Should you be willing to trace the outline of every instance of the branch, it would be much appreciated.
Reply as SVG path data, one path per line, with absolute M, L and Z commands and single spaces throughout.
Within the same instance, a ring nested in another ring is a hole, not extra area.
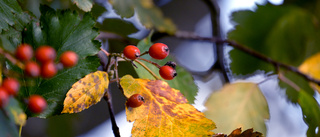
M 202 0 L 207 6 L 209 8 L 211 17 L 212 35 L 213 36 L 219 38 L 223 37 L 221 35 L 220 16 L 220 9 L 218 5 L 216 0 Z M 221 43 L 215 42 L 216 48 L 217 49 L 215 53 L 216 53 L 217 60 L 215 64 L 212 67 L 217 69 L 221 71 L 223 75 L 225 82 L 230 82 L 230 80 L 227 73 L 228 71 L 225 66 L 224 53 L 224 48 L 223 43 Z
M 113 132 L 115 137 L 120 137 L 119 127 L 117 126 L 115 118 L 113 109 L 112 104 L 111 95 L 109 91 L 109 89 L 107 89 L 106 94 L 105 92 L 104 98 L 107 102 L 108 106 L 108 108 L 110 116 L 111 119 Z
M 0 54 L 5 55 L 3 56 L 9 60 L 9 61 L 15 65 L 17 65 L 19 68 L 24 69 L 24 67 L 25 67 L 23 63 L 18 60 L 10 54 L 6 52 L 1 48 L 0 49 Z
M 220 38 L 216 37 L 201 37 L 193 33 L 179 31 L 173 36 L 180 39 L 193 40 L 202 41 L 206 41 L 218 43 L 222 44 L 224 43 L 229 45 L 248 54 L 257 58 L 263 61 L 271 64 L 275 67 L 280 67 L 286 69 L 295 73 L 301 76 L 305 79 L 312 82 L 317 83 L 315 84 L 320 85 L 320 80 L 315 79 L 306 74 L 302 73 L 299 69 L 293 66 L 278 62 L 266 56 L 247 47 L 230 40 L 224 40 Z

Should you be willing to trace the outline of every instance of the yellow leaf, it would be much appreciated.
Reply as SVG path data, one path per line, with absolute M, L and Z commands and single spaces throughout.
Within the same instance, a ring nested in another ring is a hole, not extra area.
M 314 78 L 318 80 L 320 80 L 320 53 L 318 53 L 314 55 L 305 60 L 299 67 L 299 70 L 304 73 L 309 75 Z M 314 89 L 318 91 L 320 94 L 320 86 L 317 85 L 317 84 L 310 82 L 310 86 Z
M 204 136 L 213 135 L 212 131 L 215 127 L 214 122 L 206 118 L 205 118 L 204 114 L 200 112 L 191 105 L 186 102 L 188 102 L 180 92 L 181 91 L 171 88 L 165 81 L 158 80 L 134 79 L 131 75 L 127 75 L 122 77 L 120 83 L 124 91 L 125 96 L 128 98 L 134 94 L 139 94 L 144 97 L 145 102 L 142 106 L 135 108 L 126 107 L 127 120 L 130 122 L 135 121 L 132 131 L 132 137 L 141 136 L 149 136 L 168 137 L 166 136 L 174 137 L 183 136 L 187 137 L 200 136 Z
M 224 134 L 217 134 L 212 136 L 215 137 L 227 137 L 225 136 L 230 137 L 263 137 L 262 133 L 258 132 L 253 132 L 253 131 L 252 127 L 251 129 L 248 129 L 242 132 L 241 128 L 236 128 L 238 129 L 233 130 L 228 136 Z
M 93 105 L 99 102 L 104 95 L 105 92 L 108 87 L 109 83 L 108 75 L 106 72 L 100 71 L 96 71 L 98 72 L 91 73 L 87 75 L 83 78 L 81 79 L 77 82 L 73 84 L 71 89 L 68 92 L 64 101 L 64 107 L 62 112 L 60 113 L 76 113 L 88 108 Z
M 246 82 L 238 83 L 228 84 L 224 85 L 224 87 L 218 91 L 214 92 L 210 96 L 205 104 L 208 111 L 204 112 L 207 117 L 215 121 L 218 127 L 214 132 L 224 133 L 228 133 L 232 132 L 236 128 L 242 127 L 243 129 L 252 128 L 266 135 L 266 129 L 265 120 L 269 118 L 269 111 L 267 102 L 264 96 L 260 90 L 258 85 L 254 83 Z

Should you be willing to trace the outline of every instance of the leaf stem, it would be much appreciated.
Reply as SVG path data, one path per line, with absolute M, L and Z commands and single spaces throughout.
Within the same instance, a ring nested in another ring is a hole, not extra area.
M 113 132 L 115 137 L 120 137 L 119 127 L 117 125 L 115 118 L 113 109 L 112 104 L 111 94 L 109 90 L 110 89 L 105 89 L 107 90 L 104 96 L 104 99 L 107 101 L 109 113 L 110 115 L 110 120 L 111 118 Z
M 138 57 L 137 59 L 145 61 L 155 66 L 160 69 L 162 67 L 160 65 L 155 62 L 142 58 Z
M 20 125 L 19 128 L 19 137 L 21 137 L 22 129 L 22 125 Z
M 160 80 L 160 78 L 153 72 L 143 63 L 137 59 L 133 60 L 136 62 L 146 69 L 156 80 Z

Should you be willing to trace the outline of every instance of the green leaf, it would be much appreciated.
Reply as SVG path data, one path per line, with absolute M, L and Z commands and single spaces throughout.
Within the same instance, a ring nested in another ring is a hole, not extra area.
M 91 72 L 96 71 L 99 65 L 99 60 L 95 55 L 99 51 L 100 43 L 94 40 L 98 34 L 97 29 L 93 28 L 95 21 L 88 13 L 83 16 L 82 21 L 77 13 L 67 10 L 61 10 L 55 11 L 49 7 L 45 6 L 40 6 L 41 15 L 40 22 L 33 22 L 27 26 L 27 30 L 23 34 L 23 41 L 33 46 L 35 49 L 42 45 L 49 45 L 56 49 L 57 53 L 57 57 L 56 62 L 58 62 L 59 57 L 65 50 L 71 50 L 77 53 L 79 57 L 78 63 L 74 68 L 60 70 L 57 75 L 50 79 L 39 79 L 33 80 L 35 86 L 25 86 L 20 92 L 20 96 L 27 97 L 33 94 L 38 94 L 44 96 L 48 103 L 48 108 L 45 112 L 40 114 L 39 117 L 45 118 L 46 117 L 60 114 L 63 107 L 63 101 L 68 90 L 71 88 L 72 84 Z M 30 79 L 24 79 L 24 82 L 30 83 Z M 35 116 L 27 110 L 28 116 Z
M 123 18 L 128 18 L 133 16 L 134 14 L 134 8 L 133 1 L 131 0 L 109 0 L 109 1 L 112 5 L 116 13 L 122 17 Z
M 171 87 L 180 90 L 180 91 L 187 99 L 190 104 L 193 104 L 198 91 L 198 87 L 197 86 L 194 82 L 192 75 L 188 72 L 182 67 L 178 65 L 177 64 L 176 71 L 178 75 L 172 80 L 162 80 L 167 82 L 170 86 Z M 139 67 L 135 69 L 137 73 L 140 78 L 151 79 L 155 79 L 151 74 L 140 65 L 136 63 L 136 65 Z M 141 52 L 148 51 L 149 48 L 152 44 L 150 40 L 150 38 L 142 40 L 138 43 L 138 48 L 139 48 Z M 173 57 L 169 56 L 166 58 L 162 60 L 156 60 L 152 58 L 148 55 L 144 55 L 142 58 L 158 63 L 159 65 L 163 65 L 167 63 L 166 62 L 170 61 L 174 61 Z M 142 62 L 156 74 L 161 78 L 159 74 L 159 68 L 158 68 L 151 64 L 143 61 Z
M 305 59 L 320 50 L 320 38 L 319 40 L 320 33 L 319 28 L 316 25 L 317 20 L 313 15 L 301 8 L 292 6 L 276 6 L 269 4 L 263 6 L 258 5 L 256 12 L 248 11 L 239 11 L 232 14 L 233 20 L 236 24 L 235 30 L 228 33 L 228 38 L 259 52 L 277 61 L 296 66 L 300 65 Z M 248 74 L 260 69 L 268 72 L 273 70 L 272 66 L 245 53 L 234 48 L 230 53 L 232 61 L 231 66 L 233 73 L 240 74 Z
M 320 136 L 320 134 L 318 131 L 316 134 L 316 129 L 319 129 L 320 127 L 320 110 L 319 105 L 315 99 L 310 95 L 304 91 L 302 89 L 298 94 L 298 102 L 301 107 L 303 114 L 303 118 L 307 125 L 308 125 L 307 136 L 310 137 Z
M 22 14 L 22 10 L 17 1 L 15 0 L 1 0 L 0 3 L 0 32 L 2 32 L 2 30 L 8 30 L 9 28 L 9 26 L 13 26 L 15 23 L 17 15 L 15 14 Z
M 107 10 L 103 5 L 95 4 L 94 4 L 91 10 L 92 16 L 96 18 L 100 17 L 103 13 L 107 11 Z
M 8 105 L 3 109 L 6 111 L 8 115 L 10 120 L 16 122 L 14 123 L 18 125 L 21 126 L 25 125 L 27 119 L 27 115 L 24 112 L 20 106 L 18 101 L 14 98 L 10 98 Z
M 122 17 L 128 18 L 133 16 L 134 15 L 134 11 L 136 11 L 141 23 L 147 28 L 150 29 L 154 27 L 159 31 L 162 32 L 166 32 L 172 34 L 176 31 L 176 27 L 170 19 L 164 17 L 160 9 L 154 5 L 153 1 L 151 0 L 109 0 L 116 12 L 118 14 Z
M 93 6 L 92 0 L 72 0 L 72 2 L 76 4 L 80 9 L 86 12 L 92 11 L 91 10 L 91 9 Z
M 5 111 L 0 111 L 0 135 L 6 137 L 17 137 L 19 136 L 18 131 L 16 125 L 12 122 L 14 121 L 10 121 L 10 120 L 4 112 Z
M 101 23 L 103 24 L 97 24 L 97 28 L 98 27 L 100 31 L 104 31 L 114 33 L 124 37 L 128 37 L 126 36 L 133 33 L 136 33 L 138 30 L 132 23 L 121 19 L 111 18 L 107 18 Z
M 269 111 L 267 102 L 264 96 L 261 92 L 257 84 L 253 83 L 246 82 L 244 83 L 237 83 L 229 84 L 225 85 L 221 90 L 216 91 L 210 96 L 205 104 L 207 111 L 203 113 L 205 113 L 206 117 L 214 121 L 218 128 L 214 131 L 217 133 L 231 133 L 235 129 L 240 127 L 243 129 L 253 128 L 253 129 L 266 135 L 266 129 L 265 120 L 269 118 Z

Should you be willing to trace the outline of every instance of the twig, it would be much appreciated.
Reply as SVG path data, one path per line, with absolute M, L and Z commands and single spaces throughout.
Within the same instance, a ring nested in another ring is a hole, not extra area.
M 118 73 L 118 63 L 117 56 L 115 59 L 114 70 L 116 77 L 117 86 L 120 87 L 120 83 Z
M 293 82 L 287 78 L 280 72 L 279 74 L 278 72 L 278 75 L 279 79 L 286 83 L 292 87 L 297 91 L 300 91 L 301 88 Z
M 107 101 L 108 107 L 109 112 L 112 124 L 113 134 L 114 132 L 115 137 L 120 137 L 119 127 L 117 125 L 114 114 L 112 104 L 111 95 L 109 91 L 109 90 L 108 88 L 104 96 L 104 99 Z
M 288 65 L 278 62 L 264 55 L 249 48 L 230 40 L 224 40 L 220 38 L 214 37 L 201 37 L 196 35 L 192 33 L 183 32 L 179 31 L 181 32 L 176 33 L 175 37 L 180 39 L 195 40 L 202 41 L 206 41 L 220 43 L 225 43 L 235 48 L 244 52 L 261 60 L 271 64 L 276 67 L 277 66 L 286 69 L 295 73 L 301 76 L 305 79 L 312 82 L 317 83 L 315 84 L 320 85 L 320 80 L 317 80 L 313 78 L 308 75 L 301 72 L 298 68 Z
M 156 80 L 160 80 L 160 78 L 148 68 L 145 64 L 140 61 L 136 59 L 134 61 L 136 62 L 146 69 Z
M 152 61 L 142 58 L 138 57 L 137 59 L 145 61 L 155 66 L 160 69 L 162 67 L 160 65 Z
M 24 67 L 25 67 L 23 63 L 18 60 L 10 54 L 6 52 L 1 48 L 0 49 L 0 54 L 3 54 L 5 58 L 6 58 L 12 63 L 15 65 L 17 65 L 19 68 L 24 69 Z
M 220 9 L 218 5 L 216 0 L 202 0 L 207 6 L 209 9 L 211 17 L 212 35 L 215 37 L 219 38 L 223 37 L 221 35 L 220 16 Z M 216 47 L 217 49 L 215 53 L 216 53 L 217 61 L 212 67 L 216 69 L 220 70 L 223 75 L 225 82 L 230 82 L 230 80 L 227 73 L 228 73 L 228 69 L 226 67 L 224 57 L 224 48 L 223 43 L 221 43 L 215 42 Z

